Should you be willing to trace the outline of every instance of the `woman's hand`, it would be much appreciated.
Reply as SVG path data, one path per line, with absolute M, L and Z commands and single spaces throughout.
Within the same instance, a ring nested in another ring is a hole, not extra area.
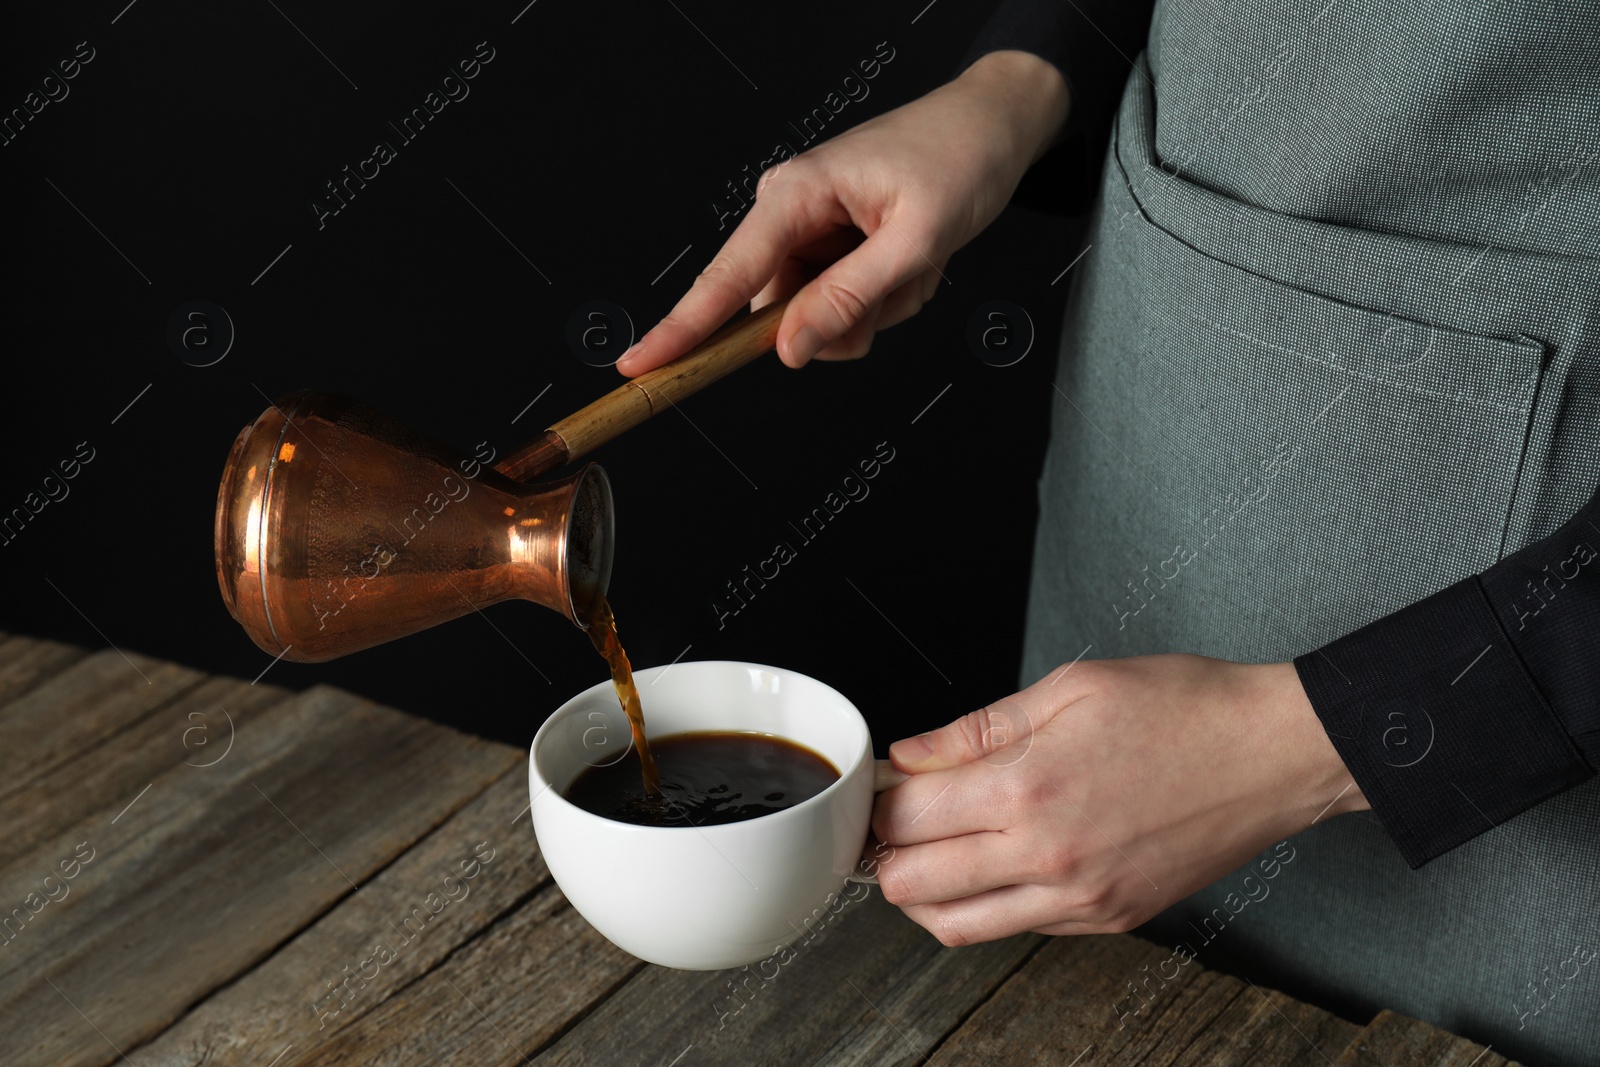
M 876 872 L 883 894 L 948 946 L 979 942 L 1030 930 L 1048 934 L 1124 932 L 1245 863 L 1266 847 L 1335 814 L 1367 807 L 1304 694 L 1292 664 L 1246 665 L 1186 655 L 1161 655 L 1118 660 L 1085 661 L 1057 670 L 1025 691 L 927 734 L 897 742 L 889 751 L 893 764 L 912 777 L 877 798 L 872 828 L 887 848 Z
M 1058 71 L 1042 58 L 1015 50 L 986 54 L 952 82 L 766 171 L 759 180 L 754 204 L 726 243 L 671 312 L 617 362 L 621 372 L 632 377 L 675 359 L 695 346 L 748 301 L 756 308 L 796 293 L 777 332 L 777 350 L 784 363 L 799 368 L 811 359 L 854 359 L 868 352 L 874 332 L 908 319 L 933 295 L 948 257 L 995 219 L 1025 172 L 1053 141 L 1067 117 L 1067 85 Z

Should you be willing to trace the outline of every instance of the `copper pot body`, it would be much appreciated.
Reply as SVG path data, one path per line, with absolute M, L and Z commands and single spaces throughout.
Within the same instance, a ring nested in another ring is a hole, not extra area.
M 609 482 L 600 466 L 589 464 L 566 478 L 534 486 L 521 484 L 363 405 L 335 395 L 303 390 L 281 399 L 238 435 L 227 460 L 218 494 L 214 534 L 218 582 L 227 608 L 259 647 L 274 657 L 319 663 L 420 631 L 496 602 L 518 597 L 545 605 L 581 627 L 610 583 L 615 519 Z

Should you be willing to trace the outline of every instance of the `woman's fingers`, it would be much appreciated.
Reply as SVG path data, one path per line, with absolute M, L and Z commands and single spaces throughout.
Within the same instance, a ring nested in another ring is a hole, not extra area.
M 985 831 L 1000 831 L 1011 827 L 1017 803 L 1000 770 L 982 763 L 970 766 L 913 775 L 902 784 L 880 794 L 875 802 L 871 826 L 877 839 L 896 848 Z
M 921 844 L 888 848 L 886 856 L 878 860 L 876 875 L 885 899 L 902 907 L 957 899 L 1004 886 L 1032 880 L 1024 855 L 1014 837 L 1002 831 L 984 831 Z
M 869 352 L 876 333 L 879 328 L 880 305 L 875 305 L 843 335 L 819 350 L 813 358 L 825 361 L 841 361 L 859 359 Z
M 758 198 L 723 247 L 670 312 L 617 362 L 618 371 L 632 377 L 664 364 L 690 351 L 760 292 L 777 273 L 792 249 L 821 237 L 839 225 L 840 210 L 821 189 Z
M 882 305 L 878 322 L 878 330 L 888 329 L 914 316 L 931 298 L 941 278 L 939 268 L 935 267 L 901 285 L 886 297 Z
M 923 97 L 874 118 L 763 173 L 755 191 L 755 202 L 717 257 L 673 310 L 617 362 L 620 372 L 635 376 L 687 353 L 753 297 L 759 305 L 787 296 L 800 273 L 784 266 L 792 258 L 814 262 L 798 249 L 838 231 L 869 235 L 859 248 L 831 256 L 839 261 L 800 285 L 779 329 L 776 346 L 783 361 L 797 368 L 815 357 L 850 358 L 867 350 L 859 326 L 875 308 L 879 328 L 904 320 L 934 293 L 939 265 L 998 216 L 1025 170 L 1055 138 L 1067 116 L 1069 100 L 1064 80 L 1050 63 L 1015 51 L 991 53 L 969 66 L 958 78 Z M 916 278 L 918 285 L 884 302 Z
M 970 713 L 936 730 L 895 742 L 890 748 L 889 757 L 897 769 L 914 775 L 985 761 L 1005 767 L 1020 761 L 1030 749 L 1036 730 L 1043 725 L 1045 710 L 1029 710 L 1028 703 L 1036 703 L 1030 691 L 1025 691 Z
M 907 220 L 872 219 L 859 221 L 873 230 L 860 246 L 830 266 L 793 296 L 778 333 L 777 349 L 785 364 L 798 368 L 830 346 L 845 340 L 845 335 L 878 308 L 889 294 L 925 271 L 930 263 L 916 245 L 921 231 Z M 866 350 L 854 337 L 842 350 L 860 355 Z
M 790 297 L 815 278 L 829 265 L 858 247 L 866 237 L 852 226 L 832 231 L 804 245 L 790 250 L 777 272 L 751 302 L 751 310 L 757 310 L 769 304 Z
M 876 334 L 915 315 L 927 301 L 940 279 L 939 269 L 935 268 L 900 285 L 839 338 L 816 353 L 813 359 L 835 361 L 861 358 L 869 352 Z M 852 229 L 835 232 L 790 255 L 774 278 L 752 302 L 752 310 L 790 296 L 818 276 L 820 270 L 861 245 L 863 238 L 859 231 Z
M 1073 907 L 1059 889 L 1029 884 L 1013 884 L 959 899 L 904 907 L 905 914 L 931 933 L 945 946 L 960 946 L 993 940 L 1047 927 L 1054 933 L 1094 933 L 1115 931 L 1121 924 L 1095 917 L 1093 906 Z M 1082 921 L 1062 919 L 1075 911 L 1087 917 Z

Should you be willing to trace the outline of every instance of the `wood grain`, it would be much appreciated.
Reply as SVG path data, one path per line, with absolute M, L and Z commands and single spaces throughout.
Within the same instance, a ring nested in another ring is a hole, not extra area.
M 198 767 L 233 756 L 228 749 L 238 730 L 273 705 L 292 697 L 287 691 L 263 684 L 253 685 L 229 678 L 209 678 L 92 749 L 83 750 L 34 779 L 22 789 L 0 799 L 0 823 L 7 831 L 0 839 L 0 868 L 53 839 L 56 855 L 70 855 L 74 842 L 66 836 L 72 827 L 95 812 L 126 803 L 158 774 L 183 762 Z
M 403 990 L 326 1043 L 280 1067 L 470 1063 L 476 1065 L 524 1063 L 544 1045 L 645 965 L 610 944 L 572 910 L 553 885 L 541 892 L 433 972 Z
M 23 636 L 5 635 L 0 642 L 0 708 L 88 654 L 87 650 L 77 646 Z
M 1032 935 L 960 949 L 946 949 L 874 892 L 867 899 L 842 904 L 835 916 L 824 906 L 825 923 L 808 924 L 792 948 L 793 958 L 733 971 L 687 972 L 649 966 L 535 1061 L 538 1065 L 665 1063 L 686 1052 L 683 1062 L 697 1065 L 915 1064 L 1037 946 Z
M 1173 953 L 1141 940 L 1121 935 L 1054 938 L 939 1047 L 930 1062 L 945 1067 L 999 1062 L 1062 1065 L 1082 1059 L 1097 1064 L 1125 1062 L 1158 1067 L 1180 1064 L 1324 1065 L 1333 1060 L 1354 1040 L 1360 1028 L 1284 996 L 1208 970 L 1197 962 L 1163 965 Z M 1131 982 L 1147 990 L 1146 999 L 1130 999 Z M 1176 975 L 1163 983 L 1163 973 Z
M 780 1065 L 1197 1064 L 1502 1067 L 1502 1056 L 1423 1023 L 1384 1011 L 1363 1029 L 1267 989 L 1207 970 L 1135 937 L 1019 938 L 947 950 L 875 894 L 823 910 L 782 959 L 731 972 L 679 972 L 643 964 L 607 943 L 566 902 L 540 858 L 528 819 L 525 755 L 322 687 L 296 696 L 155 661 L 0 634 L 0 911 L 0 1062 L 165 1067 L 450 1063 Z M 220 749 L 228 716 L 233 747 Z
M 108 649 L 88 655 L 0 709 L 0 797 L 17 793 L 52 769 L 95 746 L 198 685 L 206 677 L 201 672 L 132 653 Z
M 261 1067 L 281 1056 L 278 1067 L 311 1060 L 320 1048 L 447 957 L 550 881 L 529 823 L 526 762 L 519 760 L 481 795 L 249 973 L 206 999 L 150 1044 L 129 1054 L 138 1067 L 221 1067 L 249 1064 Z M 480 843 L 488 843 L 493 857 L 465 882 L 459 865 L 475 860 Z M 437 893 L 433 918 L 427 899 L 428 893 Z M 456 878 L 446 894 L 444 875 Z
M 1362 1031 L 1357 1039 L 1337 1060 L 1338 1067 L 1409 1067 L 1414 1064 L 1424 1064 L 1430 1067 L 1502 1067 L 1513 1063 L 1481 1045 L 1448 1033 L 1426 1023 L 1384 1010 Z
M 516 763 L 516 752 L 320 687 L 273 707 L 239 731 L 233 755 L 207 770 L 180 765 L 160 774 L 128 810 L 104 809 L 78 823 L 70 833 L 95 851 L 63 900 L 44 906 L 0 952 L 0 999 L 8 1017 L 0 1032 L 0 1061 L 103 1065 L 121 1059 L 122 1050 L 154 1037 L 208 993 L 248 970 L 476 796 Z M 0 908 L 22 899 L 60 859 L 44 846 L 0 870 Z

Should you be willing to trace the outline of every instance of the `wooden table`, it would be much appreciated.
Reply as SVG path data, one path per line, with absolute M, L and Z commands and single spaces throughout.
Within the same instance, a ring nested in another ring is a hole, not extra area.
M 1280 994 L 1189 964 L 1143 1011 L 1120 1028 L 1113 1006 L 1168 953 L 1133 936 L 1029 937 L 948 950 L 875 895 L 846 906 L 778 971 L 680 972 L 644 964 L 610 945 L 569 907 L 541 861 L 529 820 L 525 754 L 323 687 L 297 695 L 111 649 L 98 652 L 0 633 L 0 1064 L 290 1065 L 507 1063 L 631 1065 L 774 1064 L 1308 1064 L 1491 1067 L 1507 1062 L 1471 1043 L 1386 1011 L 1362 1028 Z

